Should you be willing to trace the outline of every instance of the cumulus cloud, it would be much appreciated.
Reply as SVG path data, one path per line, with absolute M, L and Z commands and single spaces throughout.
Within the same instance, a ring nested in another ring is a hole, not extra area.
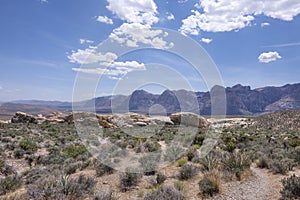
M 180 29 L 181 33 L 186 34 L 198 35 L 201 30 L 209 32 L 223 32 L 227 31 L 238 30 L 250 25 L 257 15 L 264 15 L 275 19 L 279 19 L 287 21 L 291 20 L 300 13 L 300 1 L 296 0 L 255 0 L 257 1 L 249 0 L 199 0 L 199 3 L 195 4 L 195 5 L 198 10 L 191 10 L 192 14 L 185 19 L 182 20 L 182 25 Z
M 167 17 L 168 20 L 174 20 L 175 18 L 173 14 L 171 12 Z
M 79 43 L 82 44 L 87 44 L 85 43 L 90 44 L 94 43 L 94 41 L 86 39 L 79 39 Z
M 111 19 L 106 16 L 98 16 L 97 19 L 98 22 L 109 24 L 113 24 L 113 23 L 112 19 Z
M 167 32 L 165 32 L 161 30 L 153 30 L 150 25 L 145 25 L 138 23 L 123 23 L 121 26 L 113 30 L 109 37 L 113 40 L 121 44 L 124 44 L 129 47 L 139 47 L 139 43 L 147 45 L 149 45 L 154 48 L 162 49 L 166 49 L 171 48 L 175 45 L 173 43 L 169 43 L 163 39 L 167 36 Z
M 212 42 L 212 39 L 208 38 L 201 38 L 201 42 L 206 43 L 208 44 Z
M 49 3 L 48 0 L 40 0 L 41 3 Z
M 121 76 L 125 75 L 130 72 L 135 71 L 145 70 L 146 68 L 144 64 L 145 63 L 139 63 L 136 61 L 127 61 L 123 62 L 119 62 L 107 63 L 102 66 L 106 66 L 106 68 L 100 68 L 102 67 L 96 68 L 72 68 L 73 71 L 91 74 L 107 75 L 110 79 L 120 79 L 120 75 Z
M 154 1 L 152 0 L 141 0 L 137 1 L 129 0 L 107 0 L 109 4 L 108 3 L 107 9 L 109 10 L 121 19 L 130 23 L 134 23 L 151 24 L 158 22 L 158 17 L 156 16 L 157 12 L 157 7 Z
M 274 61 L 278 60 L 276 59 L 280 59 L 282 58 L 279 54 L 279 53 L 275 51 L 276 52 L 267 52 L 260 54 L 258 58 L 259 62 L 264 63 L 268 63 Z
M 261 22 L 261 27 L 270 26 L 270 23 L 266 22 L 262 23 Z
M 88 48 L 83 50 L 81 49 L 76 50 L 78 51 L 72 51 L 72 54 L 68 56 L 68 58 L 72 63 L 85 64 L 91 64 L 101 62 L 111 63 L 112 62 L 119 57 L 115 54 L 111 52 L 110 52 L 103 54 L 101 52 L 97 52 L 95 48 Z

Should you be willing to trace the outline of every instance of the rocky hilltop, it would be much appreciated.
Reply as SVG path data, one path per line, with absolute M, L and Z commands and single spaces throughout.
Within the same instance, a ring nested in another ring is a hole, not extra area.
M 17 112 L 10 120 L 4 121 L 0 121 L 0 124 L 15 123 L 23 123 L 46 124 L 51 124 L 66 123 L 73 124 L 77 119 L 79 123 L 85 120 L 93 120 L 97 119 L 100 126 L 104 128 L 109 128 L 132 127 L 142 127 L 150 125 L 162 125 L 166 124 L 171 125 L 183 125 L 201 128 L 208 128 L 209 122 L 203 117 L 199 115 L 193 113 L 185 112 L 180 112 L 172 114 L 169 116 L 149 116 L 141 114 L 131 112 L 122 114 L 104 114 L 83 113 L 85 112 L 77 113 L 72 113 L 66 114 L 58 112 L 43 116 L 42 114 L 37 115 L 33 115 L 22 112 Z

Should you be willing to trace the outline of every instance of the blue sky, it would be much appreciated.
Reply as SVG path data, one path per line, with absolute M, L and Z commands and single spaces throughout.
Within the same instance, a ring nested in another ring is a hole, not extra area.
M 152 92 L 160 92 L 165 89 L 179 89 L 208 90 L 207 77 L 197 74 L 193 66 L 181 57 L 168 52 L 172 47 L 172 41 L 168 41 L 165 30 L 159 34 L 153 30 L 167 29 L 178 31 L 178 38 L 184 35 L 194 40 L 209 56 L 204 56 L 203 59 L 212 59 L 225 86 L 232 86 L 238 83 L 249 85 L 253 88 L 271 85 L 279 86 L 289 83 L 299 82 L 300 66 L 300 2 L 296 0 L 264 0 L 259 1 L 245 0 L 171 0 L 167 1 L 151 0 L 47 0 L 1 0 L 0 12 L 1 35 L 0 40 L 0 101 L 5 101 L 21 99 L 62 100 L 71 101 L 75 83 L 80 77 L 86 80 L 93 79 L 91 89 L 95 97 L 115 93 L 129 94 L 132 90 L 146 88 Z M 104 52 L 99 45 L 108 39 L 112 39 L 120 45 L 127 45 L 129 50 L 133 50 L 137 46 L 153 47 L 153 49 L 140 49 L 119 57 L 113 52 Z M 191 49 L 187 48 L 185 53 L 197 56 Z M 175 43 L 176 47 L 183 45 L 179 39 Z M 82 94 L 82 98 L 89 98 L 92 94 Z M 99 82 L 94 81 L 100 77 Z

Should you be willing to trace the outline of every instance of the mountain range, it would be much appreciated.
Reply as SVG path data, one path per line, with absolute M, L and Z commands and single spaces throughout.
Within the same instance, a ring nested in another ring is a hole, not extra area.
M 295 84 L 289 84 L 279 87 L 271 86 L 253 89 L 249 86 L 242 86 L 240 83 L 232 87 L 228 87 L 224 88 L 220 86 L 215 86 L 208 92 L 195 92 L 184 90 L 175 90 L 177 91 L 166 90 L 161 94 L 153 94 L 143 90 L 136 90 L 130 95 L 121 95 L 98 97 L 97 98 L 76 103 L 77 110 L 88 111 L 95 109 L 97 113 L 113 113 L 133 112 L 147 114 L 169 114 L 181 111 L 193 112 L 199 108 L 202 115 L 211 115 L 211 95 L 214 90 L 220 89 L 226 92 L 226 115 L 256 115 L 264 113 L 285 110 L 295 110 L 300 109 L 300 83 Z M 68 112 L 72 111 L 72 102 L 48 101 L 29 100 L 23 101 L 17 101 L 8 102 L 0 104 L 0 115 L 5 116 L 12 114 L 17 111 L 22 111 L 34 114 L 39 113 L 43 114 L 55 111 Z

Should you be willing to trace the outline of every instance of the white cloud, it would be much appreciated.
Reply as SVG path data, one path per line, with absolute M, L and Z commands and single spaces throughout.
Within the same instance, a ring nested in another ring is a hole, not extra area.
M 97 19 L 98 22 L 109 24 L 113 24 L 113 23 L 112 19 L 111 19 L 106 16 L 98 16 Z
M 288 21 L 292 20 L 296 16 L 300 13 L 300 1 L 296 0 L 254 0 L 256 1 L 250 0 L 199 0 L 199 3 L 194 5 L 200 10 L 192 10 L 192 15 L 188 16 L 187 18 L 182 20 L 182 25 L 180 30 L 183 34 L 187 34 L 198 35 L 200 30 L 211 32 L 223 32 L 227 31 L 238 30 L 250 25 L 257 15 L 263 15 L 277 19 Z
M 177 2 L 181 4 L 185 3 L 189 0 L 178 0 Z
M 279 55 L 279 53 L 277 52 L 266 52 L 261 54 L 260 54 L 258 58 L 259 62 L 266 63 L 272 62 L 273 61 L 277 61 L 275 60 L 283 58 Z
M 116 54 L 110 52 L 103 54 L 99 52 L 97 52 L 95 48 L 88 48 L 84 50 L 80 49 L 79 49 L 76 51 L 72 51 L 72 54 L 68 56 L 68 58 L 72 63 L 85 64 L 91 64 L 101 62 L 105 62 L 110 63 L 114 61 L 114 60 L 118 58 Z
M 212 42 L 212 39 L 208 38 L 201 38 L 201 41 L 208 44 Z
M 270 23 L 266 22 L 262 23 L 261 22 L 261 27 L 270 26 Z
M 118 76 L 122 76 L 125 75 L 130 72 L 135 71 L 145 70 L 146 68 L 144 64 L 145 63 L 139 63 L 136 61 L 126 61 L 124 62 L 119 62 L 107 63 L 105 64 L 107 68 L 72 68 L 73 71 L 91 74 L 107 75 L 110 79 L 114 79 L 117 80 L 121 78 Z
M 139 43 L 149 45 L 154 48 L 162 49 L 166 49 L 171 48 L 175 45 L 173 43 L 169 43 L 162 38 L 167 37 L 167 33 L 161 30 L 153 30 L 150 25 L 145 25 L 138 23 L 123 23 L 120 27 L 116 28 L 110 35 L 109 38 L 121 44 L 124 44 L 129 47 L 139 47 Z
M 79 39 L 80 44 L 85 44 L 86 43 L 90 44 L 94 43 L 94 41 L 86 39 Z
M 152 0 L 138 0 L 140 1 L 132 0 L 107 0 L 109 4 L 106 8 L 115 14 L 121 19 L 126 21 L 130 23 L 134 23 L 151 24 L 158 22 L 158 17 L 156 16 L 157 12 L 157 7 L 154 1 Z
M 0 86 L 0 90 L 4 89 L 2 88 L 4 87 Z
M 171 12 L 167 17 L 168 20 L 174 20 L 175 18 L 173 14 Z
M 48 3 L 48 0 L 40 0 L 41 3 Z

